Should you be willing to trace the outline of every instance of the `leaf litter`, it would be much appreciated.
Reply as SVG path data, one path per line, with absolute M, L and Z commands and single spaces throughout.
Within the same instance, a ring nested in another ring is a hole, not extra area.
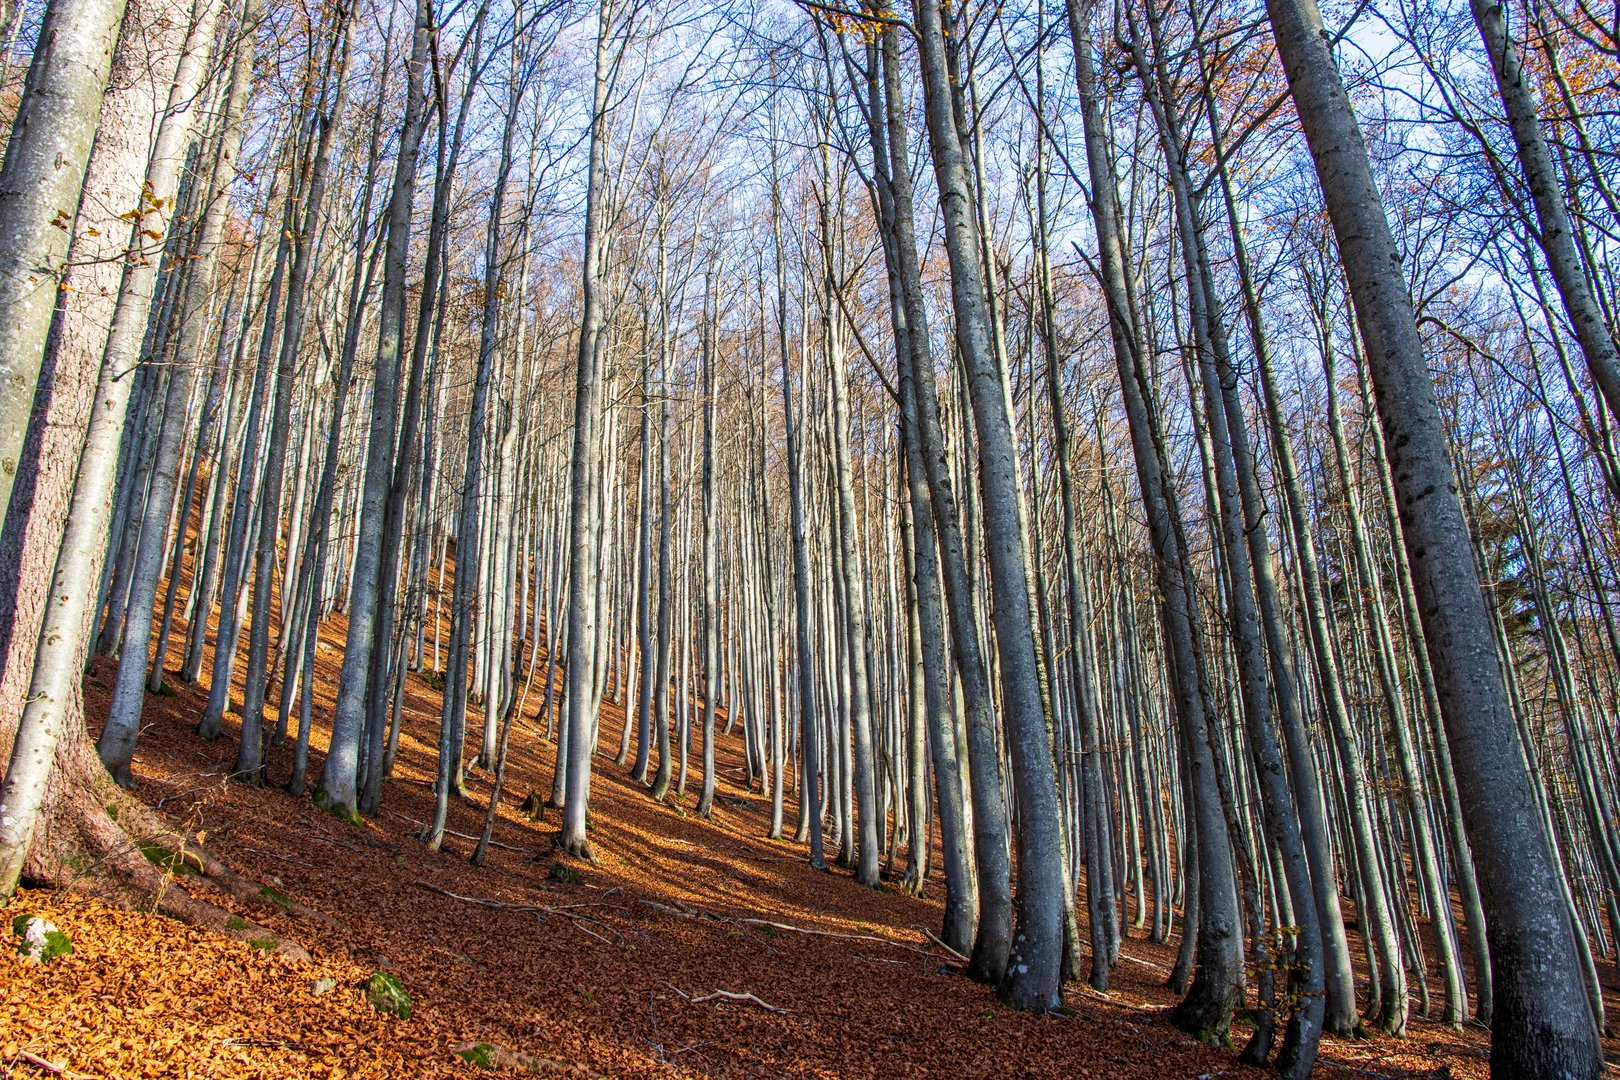
M 268 750 L 270 784 L 261 789 L 223 781 L 234 754 L 234 717 L 217 744 L 194 737 L 203 692 L 174 680 L 175 697 L 150 697 L 136 771 L 143 800 L 208 837 L 208 846 L 234 869 L 325 918 L 307 919 L 281 905 L 242 913 L 308 947 L 312 960 L 293 960 L 225 936 L 67 891 L 22 890 L 12 908 L 51 920 L 73 941 L 74 952 L 43 966 L 10 955 L 0 991 L 0 1077 L 373 1078 L 511 1075 L 646 1077 L 1262 1077 L 1226 1048 L 1201 1045 L 1168 1025 L 1170 948 L 1128 935 L 1110 995 L 1068 987 L 1069 1016 L 1024 1016 L 997 1004 L 993 990 L 957 975 L 959 960 L 931 935 L 941 916 L 937 873 L 927 900 L 857 886 L 846 871 L 812 872 L 799 845 L 765 839 L 770 798 L 744 787 L 739 735 L 720 739 L 720 796 L 708 822 L 676 797 L 660 806 L 610 758 L 623 713 L 606 704 L 592 793 L 594 865 L 555 855 L 556 811 L 532 822 L 520 806 L 549 788 L 554 751 L 532 711 L 515 728 L 495 839 L 481 868 L 467 863 L 487 805 L 491 776 L 472 771 L 469 801 L 453 800 L 444 850 L 431 853 L 414 834 L 431 817 L 438 693 L 411 673 L 399 757 L 380 816 L 357 828 L 321 813 L 281 789 L 290 773 L 291 745 Z M 1412 1020 L 1407 1038 L 1324 1039 L 1318 1075 L 1343 1078 L 1488 1077 L 1488 1034 Z M 410 995 L 409 1021 L 375 1011 L 363 988 L 380 971 Z M 93 727 L 104 710 L 113 667 L 100 659 L 85 687 Z M 329 650 L 318 673 L 316 709 L 330 709 L 337 667 Z M 309 769 L 317 777 L 323 746 L 318 737 Z

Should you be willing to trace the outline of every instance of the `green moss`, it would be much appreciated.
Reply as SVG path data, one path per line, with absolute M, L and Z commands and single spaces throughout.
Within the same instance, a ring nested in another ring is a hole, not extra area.
M 549 880 L 558 883 L 571 886 L 581 886 L 584 882 L 583 876 L 579 872 L 559 863 L 553 863 L 548 875 Z
M 251 939 L 246 943 L 253 949 L 264 951 L 274 951 L 280 944 L 279 939 L 273 938 L 265 938 L 263 939 Z
M 115 823 L 118 819 L 120 811 L 117 803 L 113 802 L 106 805 L 104 809 L 107 814 Z
M 13 933 L 19 938 L 17 953 L 41 963 L 47 963 L 60 957 L 72 954 L 74 950 L 69 938 L 53 924 L 39 916 L 25 913 L 15 917 L 12 922 Z
M 411 1016 L 411 1004 L 409 996 L 401 983 L 394 975 L 381 971 L 373 971 L 364 984 L 363 988 L 367 1002 L 375 1009 L 403 1020 L 409 1020 Z
M 226 920 L 225 926 L 227 930 L 236 931 L 240 931 L 248 929 L 251 924 L 245 919 L 239 916 L 232 916 Z
M 494 1069 L 494 1065 L 492 1057 L 494 1048 L 491 1044 L 480 1042 L 459 1052 L 458 1056 L 468 1063 L 476 1066 L 481 1069 Z
M 137 845 L 142 854 L 153 864 L 179 875 L 200 875 L 202 871 L 201 859 L 194 855 L 188 855 L 181 851 L 172 851 L 160 844 L 148 841 L 139 841 Z
M 264 886 L 259 889 L 260 898 L 286 912 L 291 912 L 293 905 L 291 899 L 284 894 L 269 886 Z
M 323 790 L 317 790 L 312 799 L 313 805 L 331 816 L 355 826 L 362 825 L 361 817 L 357 809 L 351 810 L 329 799 Z

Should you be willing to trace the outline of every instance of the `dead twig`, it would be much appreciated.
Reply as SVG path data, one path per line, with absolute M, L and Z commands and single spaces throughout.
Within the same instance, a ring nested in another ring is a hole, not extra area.
M 240 846 L 236 850 L 266 857 L 302 867 L 313 869 L 317 869 L 314 864 L 271 851 L 250 847 Z
M 939 937 L 924 927 L 914 926 L 913 928 L 922 933 L 925 937 L 950 955 L 964 963 L 970 962 L 970 958 L 942 941 Z
M 837 939 L 872 942 L 909 950 L 927 955 L 927 950 L 919 946 L 872 934 L 839 932 L 803 927 L 767 920 L 749 917 L 732 917 L 731 920 L 746 925 L 766 927 L 776 930 Z
M 510 902 L 481 897 L 462 895 L 421 880 L 411 882 L 415 886 L 463 902 L 496 909 L 517 911 L 536 915 L 550 915 L 566 919 L 582 932 L 605 943 L 623 945 L 625 940 L 615 930 L 602 922 L 577 913 L 579 908 L 604 906 L 624 910 L 613 905 L 579 904 L 556 907 Z M 618 938 L 616 941 L 590 928 L 586 923 L 599 927 Z
M 365 856 L 367 853 L 357 846 L 322 835 L 314 833 L 307 838 L 319 842 L 339 847 L 358 855 Z
M 63 1077 L 67 1080 L 94 1080 L 87 1074 L 78 1073 L 25 1050 L 18 1050 L 6 1064 L 8 1069 L 20 1063 L 32 1066 L 55 1076 Z
M 204 785 L 173 793 L 161 797 L 155 805 L 155 809 L 161 810 L 171 800 L 184 798 L 199 792 L 212 790 L 216 785 Z
M 224 1041 L 223 1046 L 230 1048 L 257 1048 L 303 1050 L 303 1044 L 293 1041 L 271 1039 L 233 1038 Z
M 487 842 L 490 846 L 526 855 L 534 854 L 532 849 L 520 847 L 497 841 L 492 838 Z M 412 823 L 425 832 L 428 827 L 426 823 L 392 810 L 387 810 L 391 815 Z M 445 828 L 445 834 L 461 839 L 473 841 L 479 841 L 480 837 Z
M 838 932 L 798 926 L 754 917 L 733 916 L 672 905 L 637 897 L 636 901 L 643 905 L 677 917 L 697 919 L 701 918 L 752 926 L 766 927 L 774 930 L 844 940 L 872 942 L 930 956 L 930 951 L 922 946 L 875 934 Z M 946 946 L 931 934 L 923 931 L 929 942 L 943 949 L 953 957 L 964 961 L 968 959 Z
M 764 1001 L 752 993 L 739 993 L 718 989 L 711 993 L 690 998 L 694 1002 L 703 1002 L 717 999 L 742 1003 L 751 1004 L 770 1012 L 780 1014 L 788 1014 L 791 1010 L 774 1006 Z

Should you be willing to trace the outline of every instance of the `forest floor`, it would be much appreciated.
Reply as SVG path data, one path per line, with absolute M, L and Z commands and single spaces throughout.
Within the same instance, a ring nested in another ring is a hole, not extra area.
M 1069 1016 L 1031 1017 L 1001 1007 L 992 990 L 953 973 L 955 961 L 923 932 L 939 928 L 940 900 L 860 888 L 845 870 L 810 871 L 801 845 L 766 840 L 770 800 L 744 788 L 738 736 L 721 739 L 718 799 L 711 822 L 695 815 L 700 763 L 694 754 L 689 795 L 659 805 L 604 753 L 594 763 L 592 841 L 599 864 L 555 867 L 556 812 L 531 823 L 517 808 L 531 790 L 549 791 L 553 750 L 534 720 L 536 694 L 515 729 L 496 842 L 482 868 L 467 861 L 487 805 L 491 777 L 476 771 L 468 785 L 474 802 L 453 802 L 444 850 L 431 853 L 414 835 L 430 814 L 438 693 L 411 674 L 399 764 L 385 791 L 381 816 L 355 828 L 285 793 L 291 746 L 270 752 L 270 786 L 258 790 L 226 780 L 235 755 L 233 717 L 219 743 L 204 743 L 193 733 L 205 696 L 181 684 L 168 696 L 149 696 L 136 771 L 141 799 L 194 832 L 236 870 L 265 884 L 271 908 L 240 912 L 308 947 L 312 960 L 293 961 L 230 938 L 70 892 L 23 891 L 11 909 L 46 916 L 71 936 L 74 954 L 40 967 L 7 954 L 0 977 L 0 1077 L 430 1077 L 479 1075 L 462 1051 L 512 1075 L 852 1077 L 884 1076 L 1189 1078 L 1266 1076 L 1238 1064 L 1234 1052 L 1198 1044 L 1169 1026 L 1165 978 L 1174 953 L 1132 932 L 1108 996 L 1069 986 Z M 1319 1076 L 1485 1078 L 1487 1033 L 1474 1027 L 1460 1033 L 1414 1018 L 1407 1039 L 1325 1039 Z M 412 997 L 407 1021 L 372 1011 L 358 985 L 378 968 L 397 977 Z M 86 682 L 87 711 L 98 728 L 115 667 L 99 659 Z M 317 713 L 329 712 L 339 652 L 323 641 Z M 277 910 L 278 896 L 325 915 L 322 921 Z M 617 746 L 619 711 L 603 716 L 603 746 Z

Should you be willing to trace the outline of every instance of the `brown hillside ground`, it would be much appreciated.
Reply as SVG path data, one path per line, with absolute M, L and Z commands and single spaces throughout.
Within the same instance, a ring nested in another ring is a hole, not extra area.
M 810 871 L 802 844 L 766 841 L 770 800 L 744 787 L 739 734 L 721 740 L 719 797 L 712 822 L 695 816 L 700 761 L 694 748 L 687 796 L 659 805 L 610 760 L 623 714 L 610 703 L 594 772 L 592 840 L 599 863 L 555 869 L 556 812 L 531 823 L 517 808 L 532 790 L 548 791 L 554 752 L 537 720 L 536 692 L 511 738 L 511 762 L 490 859 L 477 869 L 467 861 L 491 792 L 490 776 L 473 773 L 469 801 L 454 801 L 445 850 L 431 853 L 414 834 L 430 814 L 439 693 L 411 674 L 400 754 L 379 818 L 354 828 L 285 793 L 291 746 L 270 751 L 270 786 L 259 790 L 226 780 L 235 755 L 234 717 L 214 745 L 194 736 L 204 693 L 176 683 L 173 696 L 149 696 L 136 770 L 142 798 L 267 889 L 326 916 L 326 921 L 254 908 L 251 917 L 305 944 L 314 958 L 300 963 L 165 918 L 65 892 L 23 891 L 10 910 L 43 914 L 71 935 L 75 953 L 43 967 L 0 955 L 0 1077 L 211 1078 L 478 1076 L 459 1049 L 505 1075 L 792 1077 L 1260 1077 L 1227 1049 L 1200 1045 L 1170 1027 L 1164 980 L 1174 952 L 1131 935 L 1109 996 L 1068 987 L 1069 1016 L 1033 1017 L 1004 1009 L 990 989 L 954 974 L 955 960 L 924 934 L 940 924 L 940 900 L 859 888 L 844 870 Z M 1487 1033 L 1456 1033 L 1415 1018 L 1407 1039 L 1324 1040 L 1320 1076 L 1485 1078 Z M 397 976 L 413 1000 L 409 1021 L 374 1013 L 357 986 L 375 969 Z M 312 780 L 317 774 L 340 652 L 335 638 L 322 644 Z M 98 727 L 115 668 L 99 659 L 86 682 L 92 729 Z

